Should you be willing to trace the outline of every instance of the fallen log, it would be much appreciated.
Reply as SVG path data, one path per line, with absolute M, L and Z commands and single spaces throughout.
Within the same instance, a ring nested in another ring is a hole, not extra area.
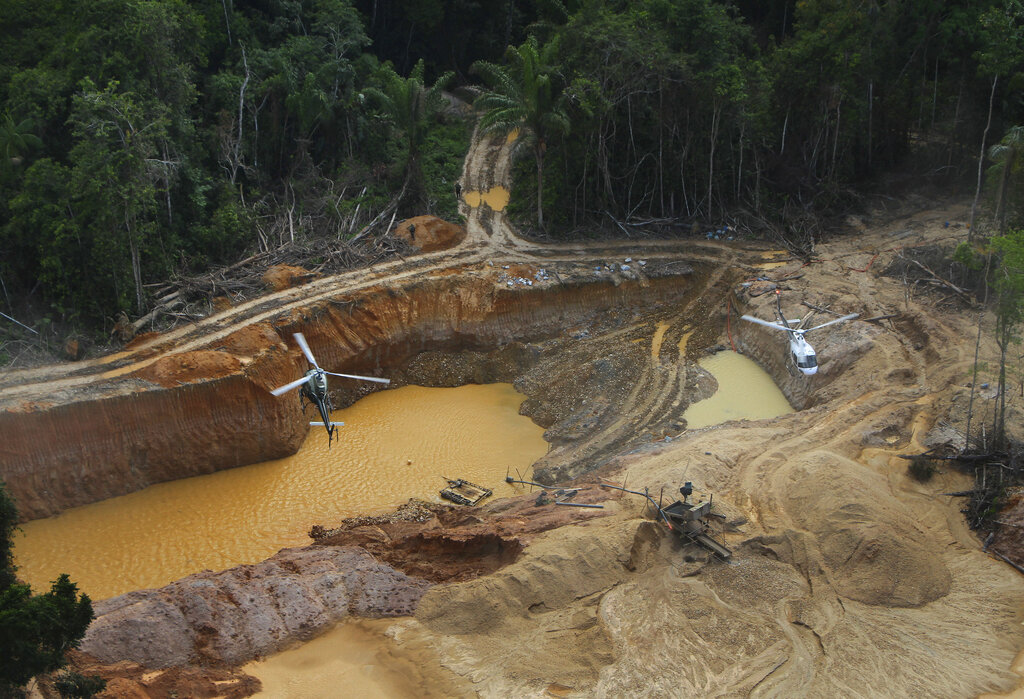
M 180 290 L 179 290 L 162 299 L 160 304 L 155 307 L 149 312 L 131 323 L 133 330 L 137 332 L 150 321 L 155 319 L 160 313 L 167 312 L 185 303 L 180 297 Z
M 874 317 L 865 319 L 861 319 L 865 322 L 876 322 L 897 317 L 901 314 L 898 313 L 891 313 L 893 314 L 888 314 Z
M 974 306 L 974 301 L 965 290 L 942 278 L 925 265 L 901 254 L 900 257 L 921 269 L 926 273 L 931 276 L 932 280 L 939 285 L 944 286 L 955 292 L 970 305 Z
M 1024 568 L 997 551 L 990 551 L 995 555 L 1019 571 L 1019 572 L 1024 573 Z

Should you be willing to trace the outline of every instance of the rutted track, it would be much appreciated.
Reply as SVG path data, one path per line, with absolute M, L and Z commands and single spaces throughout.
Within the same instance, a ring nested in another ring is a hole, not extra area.
M 306 427 L 292 402 L 272 400 L 266 388 L 290 380 L 302 365 L 300 356 L 286 347 L 292 332 L 300 330 L 321 343 L 316 353 L 327 369 L 345 372 L 398 371 L 421 351 L 495 348 L 511 342 L 529 342 L 558 335 L 571 323 L 602 325 L 602 313 L 632 313 L 625 323 L 638 341 L 652 334 L 655 321 L 686 316 L 705 293 L 723 293 L 743 262 L 757 262 L 758 256 L 734 246 L 692 241 L 543 245 L 517 238 L 504 213 L 485 205 L 470 207 L 463 202 L 468 234 L 457 248 L 419 255 L 329 277 L 257 298 L 142 342 L 114 355 L 77 363 L 11 371 L 0 376 L 0 428 L 14 436 L 0 445 L 0 470 L 25 517 L 33 518 L 168 480 L 282 456 L 296 450 Z M 606 410 L 602 421 L 617 420 L 615 427 L 572 440 L 579 443 L 571 472 L 601 459 L 600 454 L 633 441 L 646 428 L 638 414 L 668 424 L 685 396 L 685 375 L 676 364 L 646 359 L 632 391 Z M 462 179 L 481 190 L 508 186 L 510 140 L 488 136 L 476 139 Z M 543 282 L 523 284 L 514 271 L 537 277 L 550 272 Z M 622 260 L 631 256 L 646 263 L 625 265 Z M 342 404 L 360 394 L 341 396 Z
M 592 486 L 587 497 L 606 504 L 605 516 L 533 536 L 517 561 L 473 580 L 426 589 L 413 619 L 396 622 L 389 633 L 397 643 L 428 647 L 475 692 L 492 697 L 574 692 L 580 695 L 965 696 L 1011 687 L 1019 679 L 1007 669 L 1024 642 L 1019 620 L 1022 585 L 1015 571 L 986 557 L 945 492 L 963 489 L 966 479 L 950 470 L 928 485 L 910 480 L 898 455 L 958 438 L 943 422 L 963 408 L 974 337 L 968 313 L 939 317 L 927 298 L 912 298 L 896 280 L 849 267 L 838 259 L 859 253 L 841 241 L 818 247 L 823 257 L 791 283 L 792 297 L 850 312 L 900 315 L 891 325 L 849 324 L 815 340 L 822 368 L 812 380 L 787 372 L 783 342 L 755 327 L 732 328 L 738 347 L 767 367 L 801 413 L 683 433 L 678 422 L 686 403 L 710 391 L 705 375 L 679 357 L 678 345 L 692 330 L 688 355 L 719 341 L 726 300 L 760 260 L 756 251 L 697 241 L 542 246 L 517 237 L 501 211 L 465 207 L 468 235 L 460 247 L 320 280 L 243 304 L 112 358 L 0 376 L 0 408 L 28 416 L 61 396 L 86 402 L 115 392 L 188 393 L 190 386 L 150 389 L 137 378 L 103 377 L 112 368 L 143 374 L 179 355 L 216 348 L 250 327 L 267 328 L 270 361 L 251 356 L 236 382 L 256 387 L 298 370 L 301 363 L 280 339 L 296 327 L 345 347 L 323 361 L 381 362 L 399 376 L 503 376 L 530 396 L 523 408 L 546 426 L 554 446 L 542 464 L 542 477 L 561 479 L 602 466 L 602 474 L 629 478 L 631 485 L 672 492 L 685 480 L 714 493 L 723 531 L 717 532 L 736 554 L 731 565 L 719 565 L 663 536 L 628 497 L 616 500 Z M 181 639 L 210 622 L 227 650 L 239 611 L 262 623 L 261 613 L 207 586 L 215 613 L 184 598 L 193 626 L 185 629 L 160 590 L 115 603 L 90 641 L 97 647 L 132 647 L 143 613 L 125 602 L 161 612 Z M 469 155 L 462 185 L 471 192 L 507 185 L 509 140 L 480 136 Z M 543 510 L 527 498 L 494 504 L 480 527 L 550 515 L 572 516 L 562 508 Z M 948 237 L 942 222 L 963 218 L 953 207 L 912 220 L 921 244 Z M 870 256 L 906 242 L 904 232 L 886 224 L 855 242 Z M 272 595 L 267 608 L 287 619 L 304 619 L 310 609 Z M 525 287 L 507 278 L 545 268 L 558 272 L 558 280 Z M 402 331 L 415 316 L 410 309 L 429 310 L 438 321 L 412 338 Z M 770 315 L 770 297 L 743 298 L 755 314 Z M 646 260 L 645 271 L 608 269 L 628 257 Z M 385 352 L 389 340 L 407 346 Z

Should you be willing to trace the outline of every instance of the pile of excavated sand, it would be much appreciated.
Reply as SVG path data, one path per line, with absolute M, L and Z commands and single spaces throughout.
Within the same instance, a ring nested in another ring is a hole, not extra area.
M 537 358 L 517 383 L 533 397 L 523 407 L 549 424 L 556 443 L 545 462 L 547 476 L 590 471 L 654 493 L 675 493 L 685 480 L 715 502 L 711 533 L 734 552 L 729 563 L 713 559 L 707 551 L 675 540 L 645 512 L 642 499 L 612 491 L 592 494 L 605 516 L 582 518 L 570 526 L 534 530 L 518 558 L 509 565 L 502 550 L 471 580 L 460 567 L 416 590 L 415 614 L 387 626 L 393 660 L 400 662 L 404 648 L 458 676 L 466 692 L 487 696 L 969 696 L 1013 689 L 1021 679 L 1010 669 L 1024 642 L 1021 614 L 1024 587 L 1019 572 L 984 553 L 949 493 L 971 488 L 969 476 L 947 468 L 925 484 L 911 479 L 902 455 L 961 441 L 974 359 L 976 310 L 947 305 L 938 311 L 933 297 L 882 273 L 900 246 L 956 242 L 943 222 L 961 220 L 965 211 L 953 208 L 910 216 L 819 247 L 816 261 L 771 270 L 785 285 L 786 312 L 802 312 L 800 301 L 863 317 L 894 316 L 879 323 L 850 323 L 812 337 L 821 369 L 812 379 L 784 372 L 785 338 L 756 336 L 758 326 L 735 323 L 721 344 L 735 343 L 771 369 L 798 412 L 776 418 L 686 431 L 678 416 L 687 395 L 706 394 L 712 382 L 677 350 L 697 322 L 713 317 L 724 293 L 736 290 L 748 313 L 771 318 L 772 294 L 746 298 L 728 277 L 708 275 L 684 314 L 646 308 L 611 319 L 608 331 L 568 328 L 562 337 L 536 347 Z M 424 534 L 440 552 L 505 545 L 482 531 L 451 535 L 424 521 Z M 203 619 L 178 601 L 172 604 L 187 619 L 176 642 L 185 654 L 205 638 L 191 621 Z M 420 540 L 400 522 L 366 545 Z M 978 395 L 975 415 L 990 415 L 995 396 Z M 401 569 L 399 556 L 382 573 L 387 588 Z M 226 648 L 231 629 L 218 621 L 212 631 Z M 984 361 L 998 355 L 986 333 L 980 354 Z M 286 618 L 306 619 L 310 608 L 301 604 Z M 171 366 L 167 374 L 181 381 L 188 368 Z M 261 608 L 269 610 L 282 602 L 270 594 Z M 241 613 L 229 605 L 219 613 L 225 620 Z M 588 343 L 601 349 L 600 358 L 583 352 Z M 314 568 L 309 589 L 322 590 Z M 160 591 L 146 603 L 168 602 Z
M 902 455 L 963 437 L 956 430 L 974 353 L 972 312 L 934 310 L 931 298 L 910 296 L 899 280 L 859 271 L 878 248 L 891 248 L 892 228 L 857 240 L 863 254 L 840 242 L 819 248 L 822 261 L 804 269 L 802 280 L 789 282 L 794 298 L 866 316 L 899 312 L 896 321 L 878 326 L 859 324 L 814 339 L 823 365 L 807 410 L 770 420 L 733 423 L 634 448 L 616 457 L 605 472 L 638 487 L 673 492 L 684 479 L 715 495 L 716 536 L 735 551 L 731 563 L 709 560 L 706 551 L 672 541 L 625 500 L 620 516 L 550 532 L 513 565 L 476 581 L 433 588 L 423 596 L 414 620 L 396 624 L 392 632 L 398 642 L 425 639 L 437 649 L 442 665 L 469 679 L 481 695 L 638 696 L 969 696 L 1012 689 L 1021 678 L 1009 670 L 1024 641 L 1020 619 L 1023 585 L 1018 572 L 986 555 L 958 511 L 960 500 L 941 494 L 971 487 L 968 475 L 946 470 L 924 485 L 910 478 Z M 899 222 L 903 245 L 945 236 L 942 223 L 958 213 L 941 211 Z M 994 356 L 986 340 L 981 356 Z

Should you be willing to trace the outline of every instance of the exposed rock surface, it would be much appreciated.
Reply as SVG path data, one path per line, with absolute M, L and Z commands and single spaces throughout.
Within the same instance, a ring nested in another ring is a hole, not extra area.
M 350 615 L 377 617 L 410 615 L 429 584 L 397 571 L 358 549 L 338 547 L 287 549 L 259 564 L 193 575 L 156 590 L 139 590 L 95 604 L 96 617 L 81 646 L 82 651 L 105 663 L 128 660 L 153 669 L 197 663 L 238 664 L 311 638 Z

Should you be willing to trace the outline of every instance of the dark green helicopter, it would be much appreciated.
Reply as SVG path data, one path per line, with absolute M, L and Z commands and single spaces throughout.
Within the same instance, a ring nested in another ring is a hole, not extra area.
M 295 388 L 300 387 L 300 399 L 307 400 L 316 406 L 322 418 L 322 422 L 309 422 L 314 426 L 324 426 L 329 436 L 329 445 L 333 438 L 334 429 L 345 424 L 341 422 L 331 422 L 330 417 L 333 407 L 328 390 L 327 375 L 360 380 L 389 384 L 390 380 L 383 378 L 353 375 L 326 371 L 318 365 L 302 333 L 294 333 L 294 339 L 313 368 L 307 371 L 304 377 L 271 391 L 272 395 L 279 396 Z

